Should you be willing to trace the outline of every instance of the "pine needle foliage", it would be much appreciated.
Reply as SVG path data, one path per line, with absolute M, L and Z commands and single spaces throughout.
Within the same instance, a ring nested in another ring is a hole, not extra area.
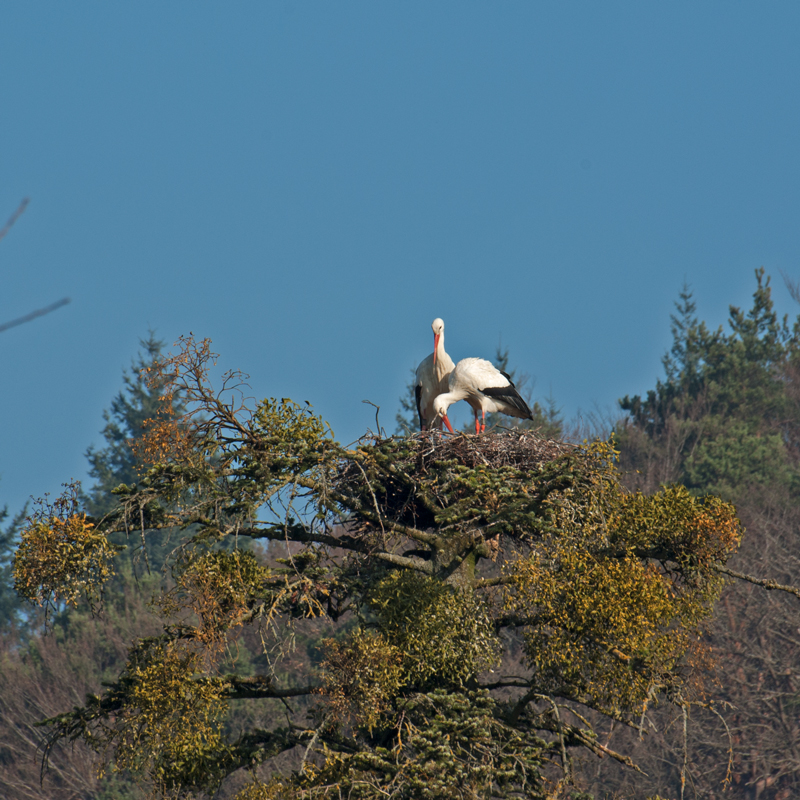
M 123 389 L 113 398 L 110 408 L 102 414 L 106 423 L 102 431 L 104 443 L 103 448 L 89 447 L 85 454 L 89 464 L 89 474 L 94 480 L 94 484 L 83 499 L 83 505 L 86 511 L 94 517 L 100 517 L 115 506 L 113 491 L 122 483 L 133 484 L 138 480 L 140 464 L 134 443 L 144 435 L 147 421 L 165 410 L 162 395 L 163 385 L 146 381 L 146 371 L 161 354 L 164 345 L 151 330 L 147 338 L 140 340 L 140 353 L 132 362 L 130 370 L 123 372 Z M 172 396 L 175 413 L 181 413 L 180 398 Z
M 684 287 L 672 319 L 673 346 L 663 360 L 666 377 L 644 396 L 624 397 L 619 403 L 630 416 L 618 431 L 627 466 L 665 482 L 681 482 L 697 494 L 710 493 L 735 501 L 753 493 L 796 497 L 800 486 L 800 417 L 797 394 L 800 359 L 800 317 L 790 329 L 787 318 L 779 319 L 773 304 L 769 279 L 762 268 L 756 271 L 757 286 L 750 311 L 731 306 L 728 332 L 710 329 L 696 318 L 696 306 L 689 288 Z
M 713 498 L 700 499 L 675 486 L 649 496 L 628 493 L 619 485 L 613 441 L 573 446 L 523 431 L 477 436 L 428 433 L 402 438 L 366 438 L 353 447 L 342 447 L 312 408 L 285 399 L 256 402 L 245 397 L 246 375 L 226 373 L 218 390 L 208 378 L 215 359 L 208 342 L 186 338 L 176 353 L 151 365 L 150 378 L 165 389 L 167 412 L 151 419 L 140 453 L 148 465 L 135 484 L 118 487 L 119 506 L 91 525 L 95 536 L 175 537 L 181 543 L 169 561 L 175 583 L 155 601 L 164 618 L 162 635 L 133 644 L 126 667 L 101 695 L 48 721 L 52 741 L 82 739 L 95 747 L 112 769 L 140 770 L 163 795 L 214 793 L 222 780 L 243 769 L 254 773 L 239 798 L 546 798 L 572 784 L 572 754 L 581 751 L 632 763 L 600 743 L 589 718 L 609 718 L 634 727 L 649 702 L 681 703 L 697 691 L 702 627 L 722 586 L 718 570 L 738 546 L 741 531 L 732 506 Z M 48 590 L 51 581 L 43 551 L 37 560 L 18 555 L 31 597 Z M 258 720 L 234 733 L 220 724 L 231 703 L 260 703 Z M 321 632 L 315 659 L 292 669 L 292 643 L 310 627 Z M 250 632 L 264 649 L 256 668 L 236 666 L 237 640 Z M 258 778 L 258 768 L 287 753 L 295 753 L 294 769 Z M 100 573 L 83 570 L 76 579 L 88 594 L 99 591 Z M 523 665 L 510 666 L 509 650 L 522 647 Z M 186 405 L 179 415 L 170 397 L 179 395 Z M 269 564 L 252 543 L 269 547 Z M 304 699 L 304 712 L 286 703 Z

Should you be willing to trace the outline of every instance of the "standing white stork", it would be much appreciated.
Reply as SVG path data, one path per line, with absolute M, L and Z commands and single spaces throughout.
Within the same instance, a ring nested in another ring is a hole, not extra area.
M 487 360 L 476 358 L 468 358 L 460 360 L 451 373 L 448 381 L 449 391 L 438 395 L 433 403 L 435 417 L 442 420 L 452 433 L 452 428 L 447 417 L 447 411 L 450 405 L 462 399 L 467 401 L 474 411 L 476 434 L 485 432 L 485 413 L 497 412 L 525 419 L 533 419 L 531 410 L 516 389 L 508 374 L 498 369 Z
M 416 371 L 415 384 L 415 394 L 421 431 L 434 425 L 441 429 L 441 419 L 436 418 L 433 406 L 434 398 L 443 392 L 447 392 L 449 387 L 448 378 L 455 366 L 453 361 L 444 349 L 444 323 L 442 319 L 436 318 L 431 325 L 434 335 L 434 348 L 433 353 L 425 358 L 419 365 Z

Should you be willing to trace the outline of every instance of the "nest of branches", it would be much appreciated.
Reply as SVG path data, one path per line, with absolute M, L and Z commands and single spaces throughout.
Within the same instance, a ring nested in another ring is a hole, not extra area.
M 535 469 L 564 455 L 575 451 L 576 446 L 565 442 L 543 438 L 535 430 L 510 430 L 500 433 L 490 433 L 481 435 L 461 434 L 453 435 L 443 434 L 438 431 L 426 431 L 415 434 L 404 440 L 417 456 L 417 468 L 422 472 L 431 461 L 456 461 L 471 468 L 483 465 L 490 467 L 511 467 L 521 470 Z
M 382 518 L 423 529 L 469 519 L 475 524 L 477 517 L 495 516 L 499 509 L 501 496 L 507 501 L 519 489 L 529 502 L 537 492 L 531 488 L 538 485 L 546 492 L 553 489 L 553 479 L 563 478 L 570 470 L 571 456 L 578 456 L 578 446 L 544 438 L 533 431 L 512 431 L 479 435 L 449 435 L 430 430 L 404 438 L 368 438 L 361 440 L 358 450 L 362 458 L 345 462 L 337 478 L 337 489 L 350 496 L 361 496 L 364 508 L 379 510 Z

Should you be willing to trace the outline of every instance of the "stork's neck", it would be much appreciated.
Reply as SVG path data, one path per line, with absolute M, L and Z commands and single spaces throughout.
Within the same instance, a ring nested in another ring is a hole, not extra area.
M 436 407 L 440 405 L 444 408 L 445 414 L 451 405 L 468 397 L 468 392 L 459 387 L 457 387 L 445 393 L 441 393 L 436 399 Z
M 444 381 L 446 377 L 452 370 L 454 366 L 452 360 L 445 351 L 444 342 L 444 333 L 443 331 L 435 337 L 435 367 L 436 379 L 439 381 Z

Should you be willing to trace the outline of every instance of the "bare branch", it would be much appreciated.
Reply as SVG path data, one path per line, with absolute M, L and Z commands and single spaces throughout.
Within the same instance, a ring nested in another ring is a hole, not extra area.
M 414 557 L 406 557 L 384 552 L 377 552 L 372 555 L 377 558 L 400 567 L 409 568 L 417 570 L 427 574 L 433 574 L 433 564 L 426 560 Z
M 775 581 L 767 579 L 762 579 L 742 573 L 731 570 L 721 565 L 716 565 L 716 570 L 721 573 L 762 587 L 768 590 L 778 590 L 793 594 L 800 599 L 800 588 L 780 584 Z
M 46 307 L 39 309 L 6 323 L 0 325 L 0 332 L 2 332 L 16 326 L 30 321 L 38 317 L 49 313 L 70 302 L 70 298 L 63 298 L 58 301 Z M 4 226 L 0 231 L 0 241 L 6 236 L 20 216 L 23 214 L 29 203 L 29 198 L 24 198 Z
M 790 295 L 794 301 L 800 304 L 800 282 L 791 279 L 787 273 L 780 269 L 780 273 L 783 279 L 785 285 Z
M 0 231 L 0 241 L 4 238 L 17 220 L 25 210 L 29 202 L 29 198 L 24 198 L 16 210 L 11 216 L 4 227 Z
M 37 310 L 11 321 L 0 325 L 0 332 L 4 332 L 10 328 L 17 326 L 30 321 L 36 318 L 47 314 L 69 303 L 71 298 L 63 298 L 58 301 L 46 307 Z

